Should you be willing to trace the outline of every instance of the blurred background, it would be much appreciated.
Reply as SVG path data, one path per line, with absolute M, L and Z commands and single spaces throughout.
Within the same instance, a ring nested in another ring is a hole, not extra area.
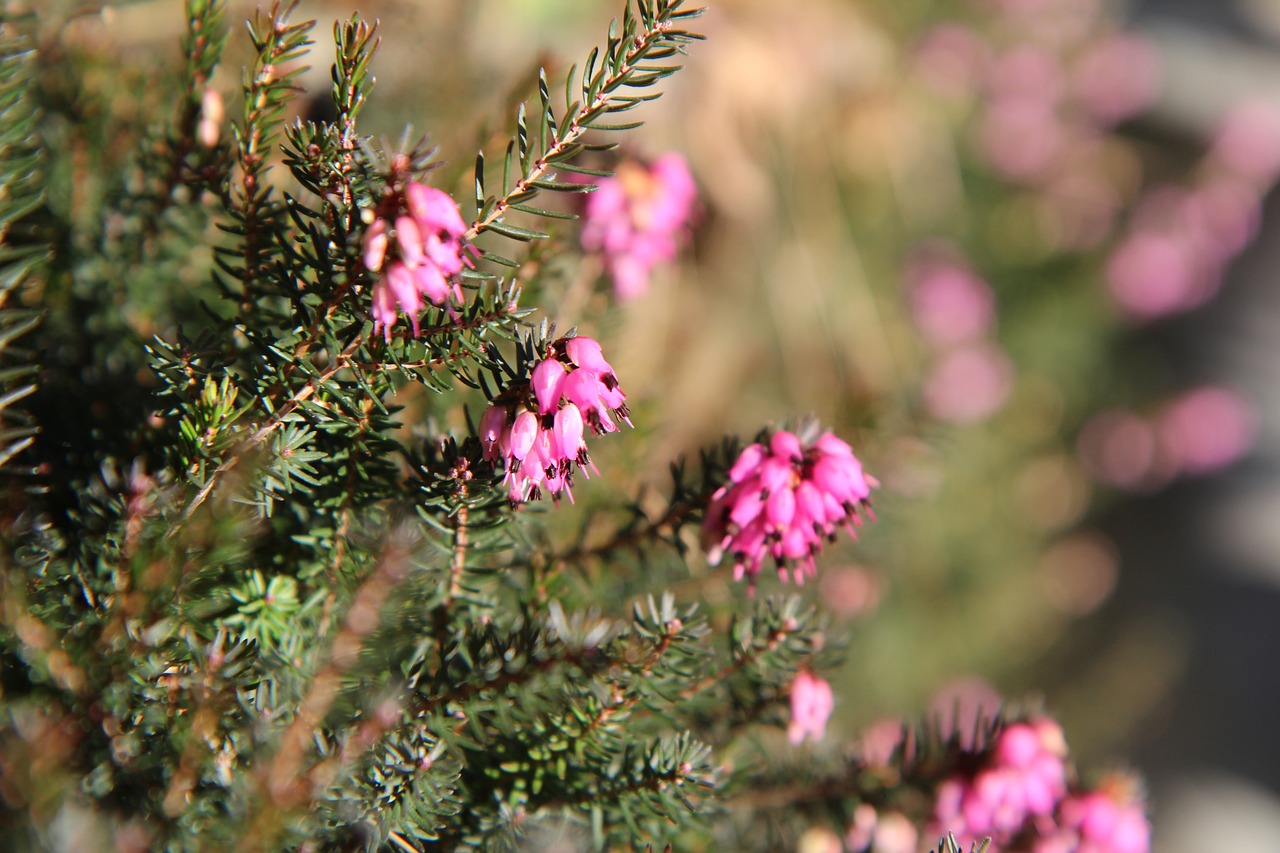
M 697 223 L 679 264 L 659 268 L 644 296 L 619 304 L 594 259 L 574 256 L 529 272 L 528 291 L 550 317 L 601 336 L 630 396 L 638 429 L 596 460 L 606 477 L 585 484 L 562 523 L 572 528 L 594 504 L 665 487 L 667 462 L 733 432 L 748 438 L 763 425 L 812 414 L 848 439 L 881 483 L 875 523 L 860 542 L 827 552 L 813 596 L 848 643 L 836 728 L 849 739 L 884 717 L 925 718 L 960 696 L 1040 704 L 1059 717 L 1082 766 L 1136 768 L 1148 778 L 1158 851 L 1272 851 L 1280 831 L 1280 410 L 1280 247 L 1273 185 L 1280 172 L 1280 0 L 1158 0 L 1113 5 L 1096 0 L 712 0 L 688 65 L 644 115 L 649 125 L 628 135 L 621 156 L 641 159 L 681 151 L 701 188 Z M 365 129 L 398 141 L 406 124 L 432 136 L 444 165 L 433 181 L 467 200 L 476 147 L 498 152 L 541 63 L 555 82 L 601 38 L 617 4 L 611 0 L 304 0 L 297 14 L 320 19 L 304 110 L 321 117 L 328 89 L 328 22 L 357 10 L 382 22 L 383 43 Z M 105 93 L 120 62 L 144 69 L 178 61 L 179 0 L 101 6 L 49 0 L 45 42 L 100 56 Z M 742 593 L 695 556 L 682 588 L 716 604 Z M 215 86 L 234 116 L 245 41 L 238 28 Z M 108 99 L 124 119 L 143 89 Z M 251 16 L 253 4 L 234 0 L 231 20 Z M 573 250 L 577 230 L 566 226 L 554 238 Z

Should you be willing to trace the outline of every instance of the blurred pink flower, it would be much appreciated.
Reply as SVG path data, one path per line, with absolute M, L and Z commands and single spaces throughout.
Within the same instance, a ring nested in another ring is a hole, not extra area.
M 1222 177 L 1209 181 L 1192 191 L 1183 201 L 1183 218 L 1187 228 L 1197 235 L 1218 260 L 1226 262 L 1242 251 L 1257 234 L 1261 218 L 1261 206 L 1256 192 L 1238 179 Z
M 1218 290 L 1221 270 L 1185 235 L 1152 230 L 1133 232 L 1114 250 L 1107 263 L 1106 274 L 1111 293 L 1118 305 L 1133 318 L 1147 320 L 1195 307 L 1206 301 Z
M 855 809 L 853 821 L 845 835 L 845 847 L 851 853 L 919 853 L 919 833 L 913 823 L 902 813 L 892 810 L 879 815 L 873 806 L 863 803 Z
M 863 730 L 859 739 L 860 760 L 869 767 L 888 767 L 895 752 L 903 743 L 907 732 L 902 719 L 894 717 L 880 719 Z
M 1124 410 L 1108 410 L 1095 415 L 1084 425 L 1078 440 L 1078 452 L 1083 466 L 1098 481 L 1108 485 L 1131 489 L 1146 485 L 1155 469 L 1157 448 L 1155 433 L 1148 421 L 1135 413 Z
M 929 703 L 929 714 L 931 719 L 936 721 L 939 735 L 944 739 L 955 737 L 961 749 L 974 752 L 980 748 L 985 738 L 982 732 L 987 731 L 1001 710 L 1002 698 L 994 687 L 984 680 L 973 676 L 956 678 L 937 690 Z
M 875 808 L 869 804 L 863 803 L 855 808 L 852 822 L 846 831 L 845 846 L 852 853 L 863 853 L 869 849 L 873 842 L 878 821 L 878 816 Z
M 555 498 L 563 491 L 571 501 L 574 469 L 596 470 L 589 457 L 585 439 L 587 431 L 600 435 L 620 429 L 615 419 L 630 424 L 629 413 L 612 367 L 603 358 L 598 341 L 582 336 L 558 340 L 548 347 L 548 356 L 533 367 L 529 387 L 516 394 L 509 389 L 487 409 L 480 423 L 479 436 L 484 459 L 504 463 L 510 500 L 514 503 L 540 499 L 544 490 Z
M 995 345 L 978 343 L 953 350 L 942 356 L 927 378 L 923 390 L 924 405 L 931 415 L 942 420 L 958 423 L 972 423 L 985 419 L 1001 407 L 1012 390 L 1014 370 L 1009 358 Z
M 1040 105 L 1051 109 L 1057 105 L 1065 90 L 1065 80 L 1059 57 L 1042 47 L 1033 44 L 1023 43 L 1000 55 L 991 63 L 986 78 L 986 88 L 992 100 L 1009 102 L 1018 101 Z
M 1202 387 L 1183 394 L 1166 408 L 1158 417 L 1157 426 L 1162 448 L 1170 458 L 1171 467 L 1193 474 L 1203 474 L 1223 468 L 1241 459 L 1253 446 L 1256 435 L 1256 412 L 1248 401 L 1231 390 L 1218 387 Z
M 847 618 L 866 616 L 873 612 L 879 604 L 881 593 L 881 581 L 871 572 L 858 566 L 849 566 L 826 570 L 820 581 L 821 596 L 826 608 L 835 615 Z
M 1121 203 L 1119 192 L 1109 179 L 1083 163 L 1077 165 L 1073 162 L 1045 186 L 1037 197 L 1047 238 L 1057 250 L 1072 253 L 1082 252 L 1095 248 L 1111 235 Z M 1076 156 L 1082 154 L 1083 150 L 1077 147 Z
M 832 689 L 829 683 L 807 671 L 800 671 L 795 677 L 790 687 L 791 721 L 788 728 L 788 739 L 794 745 L 798 745 L 808 737 L 819 742 L 825 735 L 827 722 L 834 708 L 834 699 Z
M 926 341 L 938 347 L 945 347 L 981 338 L 991 330 L 995 316 L 995 300 L 990 286 L 967 269 L 957 264 L 924 260 L 913 264 L 908 268 L 909 294 L 913 320 Z
M 999 734 L 980 769 L 973 776 L 957 775 L 942 783 L 938 790 L 933 826 L 942 831 L 952 831 L 966 844 L 991 834 L 999 844 L 1017 834 L 1029 818 L 1050 816 L 1066 793 L 1066 747 L 1060 726 L 1050 718 L 1009 725 Z
M 982 152 L 989 165 L 1005 177 L 1018 181 L 1032 183 L 1048 176 L 1060 161 L 1067 147 L 1067 131 L 1052 104 L 1026 97 L 1003 97 L 987 105 L 979 130 L 979 139 Z
M 733 557 L 735 580 L 746 578 L 752 593 L 765 560 L 772 556 L 782 580 L 792 579 L 798 584 L 816 573 L 813 556 L 822 550 L 825 539 L 833 539 L 839 526 L 855 535 L 876 480 L 864 474 L 862 466 L 847 443 L 827 431 L 806 448 L 794 433 L 781 429 L 769 435 L 766 443 L 754 443 L 743 450 L 729 472 L 729 480 L 712 494 L 703 522 L 702 539 L 710 563 L 715 566 L 727 551 Z
M 1134 783 L 1122 777 L 1114 777 L 1098 790 L 1084 792 L 1067 797 L 1060 805 L 1057 817 L 1057 829 L 1038 840 L 1032 853 L 1149 853 L 1151 828 L 1144 812 L 1143 804 L 1133 793 Z
M 878 817 L 871 848 L 877 853 L 917 853 L 919 846 L 919 832 L 909 818 L 899 812 L 888 812 Z
M 1072 88 L 1077 99 L 1094 120 L 1104 126 L 1112 125 L 1138 114 L 1151 105 L 1158 93 L 1159 71 L 1156 53 L 1147 40 L 1131 33 L 1117 33 L 1105 37 L 1090 45 L 1072 70 Z
M 581 240 L 584 250 L 601 254 L 606 272 L 613 280 L 617 298 L 625 300 L 640 296 L 647 290 L 651 271 L 656 264 L 673 259 L 688 228 L 696 195 L 696 186 L 685 161 L 679 154 L 672 152 L 662 156 L 649 166 L 633 161 L 625 161 L 619 165 L 615 177 L 601 179 L 595 192 L 587 196 Z
M 1222 122 L 1209 154 L 1212 159 L 1237 175 L 1248 180 L 1261 191 L 1269 188 L 1280 175 L 1280 110 L 1268 103 L 1253 101 L 1238 105 L 1229 110 Z
M 983 77 L 989 51 L 985 42 L 970 28 L 955 23 L 946 23 L 934 27 L 924 34 L 916 49 L 914 61 L 916 72 L 928 88 L 945 97 L 961 98 L 973 95 Z

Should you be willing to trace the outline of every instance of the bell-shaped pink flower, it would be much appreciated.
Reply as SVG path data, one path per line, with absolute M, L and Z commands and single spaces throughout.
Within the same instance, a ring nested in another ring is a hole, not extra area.
M 545 415 L 554 412 L 559 403 L 560 397 L 560 386 L 567 372 L 565 366 L 557 360 L 547 359 L 540 362 L 533 370 L 531 376 L 531 383 L 538 406 L 538 414 Z

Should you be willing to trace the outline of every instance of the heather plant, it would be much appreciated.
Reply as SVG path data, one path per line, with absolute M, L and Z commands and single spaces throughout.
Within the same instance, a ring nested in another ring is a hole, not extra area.
M 659 266 L 674 263 L 697 218 L 696 181 L 678 154 L 642 161 L 616 148 L 701 38 L 685 0 L 631 0 L 592 51 L 560 77 L 538 69 L 500 141 L 444 152 L 408 133 L 397 143 L 361 130 L 379 32 L 358 15 L 334 25 L 332 75 L 323 118 L 302 117 L 298 81 L 313 51 L 314 24 L 277 2 L 248 23 L 249 60 L 237 95 L 214 84 L 230 30 L 221 0 L 187 0 L 179 68 L 104 67 L 60 38 L 65 22 L 7 14 L 1 28 L 0 356 L 5 360 L 2 545 L 0 775 L 10 840 L 18 849 L 251 850 L 795 849 L 875 850 L 1145 851 L 1149 844 L 1139 785 L 1131 776 L 1077 773 L 1060 726 L 1038 707 L 956 706 L 916 726 L 895 722 L 842 747 L 827 727 L 842 698 L 830 681 L 850 646 L 801 587 L 874 516 L 876 459 L 859 457 L 859 441 L 800 417 L 713 442 L 694 458 L 676 460 L 660 497 L 610 491 L 619 457 L 601 449 L 646 437 L 645 413 L 606 336 L 554 326 L 557 266 L 587 258 L 618 300 L 638 299 Z M 960 258 L 924 253 L 913 298 L 940 359 L 984 342 L 994 327 L 991 291 Z M 1004 402 L 998 393 L 983 407 L 933 408 L 941 419 L 980 421 Z M 737 580 L 722 597 L 702 595 L 707 577 Z M 465 159 L 467 196 L 443 176 Z M 140 93 L 124 110 L 119 87 Z

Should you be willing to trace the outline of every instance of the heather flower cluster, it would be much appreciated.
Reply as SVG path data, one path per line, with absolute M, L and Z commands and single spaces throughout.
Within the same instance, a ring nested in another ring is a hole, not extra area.
M 664 155 L 649 165 L 629 160 L 620 164 L 614 177 L 601 180 L 586 202 L 581 240 L 584 249 L 600 255 L 606 272 L 613 282 L 617 298 L 624 300 L 636 298 L 647 290 L 652 267 L 674 258 L 688 226 L 696 194 L 696 186 L 683 157 L 673 152 Z
M 599 435 L 619 430 L 619 421 L 631 426 L 626 399 L 611 365 L 604 359 L 599 343 L 592 338 L 579 336 L 558 339 L 547 347 L 547 356 L 533 366 L 529 382 L 512 388 L 495 398 L 480 422 L 480 438 L 485 460 L 505 463 L 505 482 L 513 504 L 540 499 L 544 491 L 557 498 L 563 491 L 571 501 L 574 468 L 595 470 L 589 458 L 585 438 L 587 431 Z
M 1114 775 L 1098 789 L 1070 795 L 1059 805 L 1056 830 L 1035 842 L 1032 853 L 1147 853 L 1150 849 L 1150 826 L 1145 816 L 1142 802 L 1134 794 L 1132 780 Z
M 1124 489 L 1147 490 L 1158 488 L 1180 475 L 1201 475 L 1220 470 L 1240 460 L 1253 448 L 1257 434 L 1257 415 L 1254 403 L 1228 387 L 1202 386 L 1180 393 L 1149 417 L 1128 409 L 1112 409 L 1095 414 L 1085 425 L 1079 437 L 1078 450 L 1084 468 L 1099 482 Z
M 878 483 L 866 475 L 849 445 L 827 431 L 806 447 L 794 433 L 782 429 L 743 450 L 729 472 L 729 481 L 714 492 L 706 512 L 702 536 L 711 564 L 716 565 L 727 551 L 734 559 L 735 580 L 747 578 L 752 590 L 766 558 L 772 556 L 784 581 L 790 576 L 798 584 L 816 573 L 813 556 L 822 550 L 824 540 L 834 540 L 837 528 L 842 526 L 855 536 L 861 521 L 860 510 L 868 507 L 871 488 Z
M 938 787 L 931 833 L 952 832 L 967 844 L 990 837 L 993 851 L 1029 851 L 1033 853 L 1150 853 L 1150 826 L 1132 780 L 1119 775 L 1110 776 L 1097 790 L 1069 790 L 1067 777 L 1066 746 L 1060 726 L 1049 718 L 1039 718 L 1006 726 L 981 758 L 977 769 L 955 773 Z
M 1110 255 L 1106 271 L 1111 294 L 1119 308 L 1133 320 L 1149 320 L 1198 307 L 1219 291 L 1226 269 L 1256 234 L 1261 219 L 1263 199 L 1280 176 L 1280 113 L 1269 105 L 1245 103 L 1229 110 L 1204 160 L 1197 179 L 1188 185 L 1164 185 L 1153 188 L 1138 202 L 1127 233 Z
M 415 335 L 419 333 L 419 319 L 426 302 L 438 306 L 448 306 L 451 299 L 460 304 L 463 300 L 458 278 L 464 268 L 474 265 L 463 239 L 467 228 L 453 199 L 441 190 L 411 180 L 402 192 L 389 190 L 365 234 L 363 244 L 363 263 L 369 271 L 381 274 L 373 289 L 374 331 L 382 330 L 388 343 L 401 310 L 407 315 Z
M 1029 818 L 1049 817 L 1066 793 L 1066 745 L 1060 726 L 1053 720 L 1043 718 L 1008 726 L 999 735 L 993 746 L 988 763 L 971 776 L 958 774 L 939 786 L 934 816 L 936 825 L 961 837 L 977 840 L 989 835 L 999 843 L 1016 835 Z

